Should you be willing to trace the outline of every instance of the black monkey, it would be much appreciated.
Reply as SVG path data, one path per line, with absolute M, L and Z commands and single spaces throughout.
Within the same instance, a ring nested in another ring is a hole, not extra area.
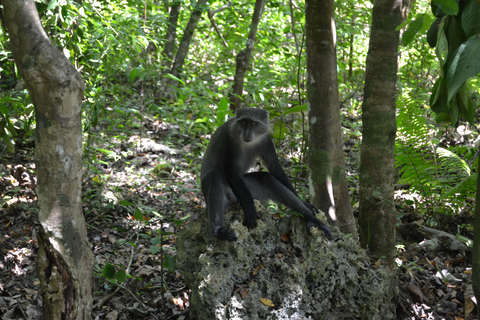
M 328 227 L 313 215 L 319 211 L 314 205 L 301 201 L 279 162 L 273 143 L 269 135 L 269 126 L 268 111 L 254 108 L 237 109 L 236 117 L 229 120 L 221 126 L 213 135 L 202 162 L 201 173 L 201 186 L 207 205 L 208 217 L 213 229 L 214 236 L 222 240 L 236 241 L 237 237 L 231 229 L 224 225 L 224 215 L 228 204 L 239 201 L 245 216 L 243 224 L 249 228 L 256 228 L 258 215 L 254 205 L 253 199 L 257 199 L 264 203 L 269 200 L 282 204 L 302 214 L 307 224 L 307 228 L 318 227 L 323 230 L 327 237 L 331 240 L 332 236 Z M 258 158 L 262 159 L 269 172 L 249 172 Z

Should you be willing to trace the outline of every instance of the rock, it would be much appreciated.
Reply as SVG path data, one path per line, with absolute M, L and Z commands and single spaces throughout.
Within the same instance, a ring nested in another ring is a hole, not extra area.
M 250 231 L 242 225 L 243 213 L 239 208 L 230 211 L 226 214 L 225 221 L 236 233 L 239 239 L 235 242 L 227 242 L 214 239 L 205 214 L 191 219 L 177 236 L 177 265 L 192 293 L 190 304 L 192 319 L 202 320 L 297 319 L 395 319 L 396 300 L 398 295 L 395 274 L 383 267 L 375 267 L 369 264 L 367 255 L 349 236 L 341 234 L 333 228 L 334 240 L 328 241 L 322 232 L 312 228 L 312 235 L 308 234 L 303 219 L 295 215 L 279 218 L 267 212 L 260 204 L 256 203 L 257 209 L 261 217 L 256 228 Z

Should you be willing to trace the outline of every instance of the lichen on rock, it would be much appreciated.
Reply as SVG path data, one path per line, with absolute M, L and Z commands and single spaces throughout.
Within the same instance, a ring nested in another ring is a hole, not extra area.
M 192 318 L 197 320 L 228 319 L 236 320 L 259 319 L 395 319 L 397 290 L 395 274 L 382 267 L 375 267 L 371 265 L 365 253 L 350 236 L 341 234 L 331 227 L 335 239 L 329 242 L 321 231 L 312 228 L 312 235 L 308 234 L 303 219 L 295 215 L 280 217 L 270 214 L 257 202 L 257 210 L 261 217 L 256 228 L 249 230 L 242 225 L 243 213 L 239 208 L 227 212 L 225 221 L 239 237 L 235 243 L 214 239 L 205 214 L 191 219 L 177 237 L 177 265 L 192 293 L 190 306 Z

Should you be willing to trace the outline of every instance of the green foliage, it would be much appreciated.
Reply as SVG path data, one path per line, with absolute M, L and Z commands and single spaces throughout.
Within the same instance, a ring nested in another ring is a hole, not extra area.
M 453 150 L 439 146 L 440 141 L 435 138 L 439 133 L 435 126 L 430 112 L 417 106 L 423 104 L 422 99 L 413 99 L 403 96 L 398 101 L 399 112 L 397 116 L 398 136 L 396 143 L 395 167 L 399 169 L 399 184 L 410 184 L 410 190 L 419 195 L 419 197 L 414 197 L 416 209 L 432 218 L 439 213 L 454 214 L 460 212 L 466 204 L 464 199 L 473 199 L 476 188 L 476 174 L 472 174 L 471 165 L 466 162 L 466 158 L 471 158 L 471 149 L 464 147 Z M 430 220 L 431 224 L 436 220 Z
M 14 152 L 15 146 L 18 143 L 22 144 L 32 138 L 33 132 L 35 127 L 34 118 L 34 107 L 30 101 L 30 97 L 27 92 L 19 92 L 11 90 L 9 95 L 0 95 L 0 138 L 3 142 L 9 152 Z M 4 151 L 0 149 L 0 155 Z
M 433 23 L 430 29 L 437 27 L 438 31 L 431 31 L 432 35 L 429 43 L 435 46 L 437 57 L 440 63 L 441 73 L 435 84 L 430 101 L 431 109 L 436 112 L 438 121 L 448 121 L 458 125 L 459 116 L 465 117 L 470 123 L 474 123 L 474 113 L 475 107 L 471 99 L 467 80 L 480 72 L 480 39 L 478 35 L 480 28 L 480 4 L 475 0 L 466 0 L 464 6 L 459 9 L 455 1 L 432 2 L 432 10 L 438 19 Z
M 125 270 L 123 266 L 119 266 L 115 267 L 115 266 L 107 262 L 104 267 L 102 272 L 102 276 L 103 276 L 107 279 L 112 281 L 125 282 L 127 278 L 126 270 Z

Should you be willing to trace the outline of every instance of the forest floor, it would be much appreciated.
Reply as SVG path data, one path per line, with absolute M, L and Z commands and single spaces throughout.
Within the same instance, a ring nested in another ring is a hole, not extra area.
M 84 173 L 83 194 L 83 207 L 88 229 L 88 235 L 95 258 L 94 319 L 188 319 L 190 292 L 174 265 L 175 249 L 175 235 L 189 217 L 203 213 L 203 199 L 198 185 L 197 174 L 199 166 L 198 155 L 201 151 L 194 139 L 165 128 L 157 129 L 154 140 L 131 136 L 122 141 L 113 141 L 114 147 L 94 154 L 97 165 Z M 38 247 L 36 236 L 38 226 L 33 155 L 33 145 L 24 145 L 14 154 L 4 154 L 0 161 L 0 236 L 0 318 L 5 319 L 42 319 L 42 300 L 35 268 L 35 257 Z M 398 252 L 397 256 L 400 298 L 397 307 L 399 319 L 479 319 L 474 308 L 471 284 L 471 253 L 467 250 L 443 247 L 433 251 L 416 237 L 402 238 L 402 232 L 397 232 Z M 412 207 L 407 207 L 400 191 L 396 200 L 398 211 L 404 214 L 398 226 L 413 222 L 421 225 L 423 220 Z M 441 224 L 446 233 L 457 235 L 457 225 L 473 224 L 473 216 L 470 211 L 461 216 L 450 217 Z M 358 185 L 352 185 L 353 198 L 358 191 Z M 127 277 L 122 277 L 121 269 L 126 270 Z M 351 154 L 359 150 L 346 150 Z M 466 237 L 472 239 L 472 235 L 467 232 Z M 169 146 L 161 144 L 168 140 Z

